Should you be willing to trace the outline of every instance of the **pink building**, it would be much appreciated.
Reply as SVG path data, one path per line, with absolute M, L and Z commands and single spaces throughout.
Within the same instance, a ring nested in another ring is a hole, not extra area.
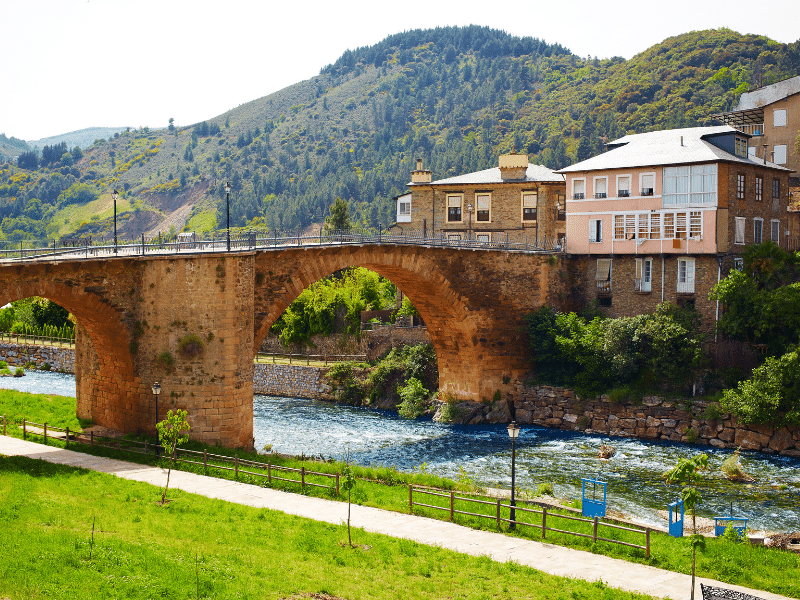
M 748 154 L 748 135 L 729 126 L 668 130 L 626 136 L 609 144 L 605 153 L 558 171 L 566 176 L 567 254 L 583 258 L 579 271 L 586 300 L 596 300 L 612 316 L 627 316 L 651 310 L 661 301 L 697 306 L 709 326 L 717 317 L 717 306 L 712 306 L 707 296 L 714 284 L 739 262 L 744 246 L 770 239 L 786 248 L 789 169 Z

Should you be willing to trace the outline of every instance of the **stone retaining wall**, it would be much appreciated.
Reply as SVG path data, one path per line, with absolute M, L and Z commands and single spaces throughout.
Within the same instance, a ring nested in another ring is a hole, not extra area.
M 378 326 L 373 330 L 362 331 L 360 335 L 340 334 L 334 334 L 329 336 L 317 335 L 311 336 L 311 345 L 293 344 L 288 347 L 283 346 L 278 336 L 270 333 L 265 339 L 260 348 L 261 352 L 280 354 L 322 355 L 366 355 L 369 360 L 375 359 L 388 351 L 392 347 L 425 343 L 432 343 L 426 327 L 401 327 L 393 326 Z
M 324 382 L 322 375 L 324 369 L 317 367 L 294 365 L 268 364 L 257 363 L 254 370 L 254 393 L 257 394 L 318 399 L 324 399 L 331 389 Z
M 35 363 L 38 370 L 46 363 L 50 365 L 50 370 L 67 373 L 75 373 L 75 352 L 74 348 L 31 345 L 23 345 L 0 343 L 0 360 L 7 362 L 10 367 L 22 367 L 31 362 Z
M 800 457 L 800 427 L 749 426 L 738 422 L 728 414 L 721 414 L 715 419 L 704 418 L 712 411 L 707 411 L 709 403 L 701 401 L 688 402 L 647 395 L 640 405 L 630 403 L 616 404 L 606 395 L 596 399 L 579 399 L 573 390 L 546 386 L 527 387 L 518 383 L 514 402 L 515 418 L 518 423 L 543 425 L 549 427 L 609 435 L 705 444 L 720 448 L 737 448 Z

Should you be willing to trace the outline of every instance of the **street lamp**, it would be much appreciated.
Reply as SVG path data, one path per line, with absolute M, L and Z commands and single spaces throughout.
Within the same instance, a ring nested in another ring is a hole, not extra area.
M 512 469 L 510 513 L 510 523 L 509 528 L 513 530 L 515 527 L 515 450 L 515 441 L 519 435 L 520 429 L 515 422 L 512 422 L 507 429 L 512 442 Z
M 471 237 L 471 225 L 473 209 L 473 204 L 469 203 L 467 208 L 469 215 L 468 239 L 468 241 Z
M 227 219 L 227 249 L 229 252 L 231 248 L 230 239 L 230 209 L 229 202 L 231 186 L 229 182 L 226 182 L 224 188 L 226 192 L 226 197 Z
M 161 392 L 161 387 L 157 381 L 152 386 L 152 391 L 155 397 L 155 411 L 156 423 L 160 422 L 159 421 L 158 412 L 158 399 Z
M 116 255 L 118 251 L 117 246 L 117 200 L 119 196 L 118 190 L 114 189 L 112 193 L 112 197 L 114 202 L 114 252 Z

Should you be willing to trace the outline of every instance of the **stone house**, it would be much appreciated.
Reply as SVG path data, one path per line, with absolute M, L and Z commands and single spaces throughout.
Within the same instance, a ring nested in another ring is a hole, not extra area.
M 566 230 L 565 177 L 543 166 L 528 163 L 527 155 L 510 154 L 500 156 L 498 167 L 432 182 L 432 171 L 422 169 L 422 160 L 417 160 L 417 169 L 411 173 L 410 192 L 396 198 L 396 223 L 391 226 L 392 232 L 424 237 L 438 237 L 450 240 L 466 240 L 488 244 L 523 244 L 550 249 L 561 246 Z
M 705 330 L 711 330 L 719 315 L 719 307 L 707 298 L 714 285 L 732 269 L 741 265 L 741 253 L 747 245 L 771 239 L 786 249 L 788 242 L 787 214 L 789 169 L 748 153 L 749 135 L 727 125 L 659 131 L 626 136 L 609 144 L 607 152 L 558 171 L 566 177 L 567 252 L 575 267 L 576 288 L 584 301 L 595 301 L 610 316 L 630 316 L 652 311 L 661 301 L 694 306 L 701 314 Z

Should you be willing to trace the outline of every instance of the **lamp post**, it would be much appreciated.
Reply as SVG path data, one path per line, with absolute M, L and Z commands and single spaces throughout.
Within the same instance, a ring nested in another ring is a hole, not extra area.
M 519 434 L 520 429 L 515 422 L 512 422 L 507 429 L 512 442 L 512 468 L 510 514 L 510 523 L 509 528 L 513 530 L 515 527 L 515 450 L 515 442 Z
M 112 193 L 112 197 L 114 202 L 114 252 L 116 255 L 118 251 L 117 244 L 117 200 L 119 196 L 118 190 L 114 189 Z
M 161 387 L 157 381 L 152 386 L 152 391 L 154 395 L 155 399 L 155 408 L 156 426 L 159 422 L 158 411 L 158 399 L 161 392 Z M 158 449 L 158 443 L 156 443 L 155 452 L 157 457 L 161 454 Z
M 226 192 L 226 198 L 227 220 L 227 249 L 229 252 L 231 248 L 230 239 L 230 209 L 229 202 L 231 186 L 229 182 L 226 182 L 224 188 Z
M 471 237 L 471 225 L 473 209 L 473 204 L 469 203 L 467 208 L 469 215 L 468 237 L 469 241 Z

